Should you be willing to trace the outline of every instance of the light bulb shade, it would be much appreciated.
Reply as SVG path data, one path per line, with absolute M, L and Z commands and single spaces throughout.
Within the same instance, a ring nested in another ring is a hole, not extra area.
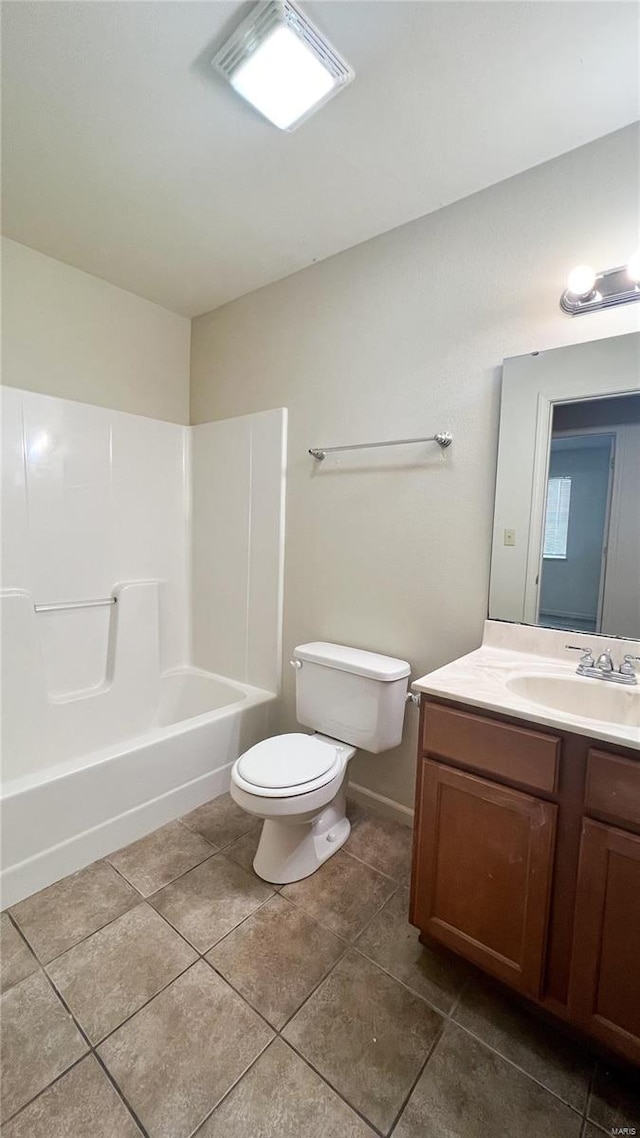
M 627 266 L 627 274 L 630 280 L 635 284 L 640 283 L 640 250 L 637 250 L 630 259 Z
M 212 63 L 225 77 L 236 91 L 279 129 L 292 130 L 354 78 L 353 71 L 302 12 L 289 0 L 270 0 L 258 3 L 214 57 Z
M 597 276 L 595 270 L 587 265 L 579 265 L 570 272 L 567 281 L 567 292 L 577 298 L 583 299 L 591 296 L 594 291 Z

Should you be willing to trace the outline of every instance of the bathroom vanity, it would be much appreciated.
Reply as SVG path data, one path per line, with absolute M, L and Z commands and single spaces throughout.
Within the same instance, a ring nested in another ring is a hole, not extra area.
M 438 941 L 539 1005 L 635 1063 L 640 1064 L 640 688 L 575 676 L 575 660 L 564 649 L 567 633 L 487 621 L 482 648 L 414 683 L 421 696 L 414 848 L 410 918 L 425 942 Z M 640 654 L 637 643 L 618 641 L 615 650 Z M 608 714 L 609 700 L 615 705 L 615 719 L 597 718 Z

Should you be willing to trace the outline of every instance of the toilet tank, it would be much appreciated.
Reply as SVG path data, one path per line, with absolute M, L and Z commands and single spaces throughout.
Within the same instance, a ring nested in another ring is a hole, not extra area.
M 394 747 L 401 741 L 410 666 L 407 662 L 379 654 L 325 642 L 315 642 L 296 647 L 292 663 L 296 669 L 296 705 L 298 722 L 321 733 L 376 754 Z

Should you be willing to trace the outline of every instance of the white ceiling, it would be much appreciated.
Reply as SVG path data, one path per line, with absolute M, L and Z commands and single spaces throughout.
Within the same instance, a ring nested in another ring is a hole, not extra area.
M 630 123 L 640 115 L 638 79 L 638 5 L 616 0 L 552 1 L 318 0 L 302 5 L 356 70 L 356 82 L 292 134 L 277 131 L 246 106 L 208 65 L 213 52 L 251 4 L 205 1 L 22 2 L 3 5 L 4 231 L 8 236 L 184 314 L 195 315 Z

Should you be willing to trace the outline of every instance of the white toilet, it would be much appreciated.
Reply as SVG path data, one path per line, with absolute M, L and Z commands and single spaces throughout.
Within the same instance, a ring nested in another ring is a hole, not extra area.
M 324 642 L 315 642 L 296 647 L 291 665 L 296 669 L 296 705 L 298 722 L 318 732 L 314 734 L 293 733 L 276 736 L 258 743 L 240 756 L 232 768 L 230 792 L 235 802 L 249 813 L 265 819 L 253 865 L 258 876 L 271 883 L 284 884 L 306 878 L 343 845 L 351 830 L 346 814 L 347 764 L 358 748 L 375 753 L 391 749 L 400 743 L 410 668 L 407 662 L 378 654 Z

